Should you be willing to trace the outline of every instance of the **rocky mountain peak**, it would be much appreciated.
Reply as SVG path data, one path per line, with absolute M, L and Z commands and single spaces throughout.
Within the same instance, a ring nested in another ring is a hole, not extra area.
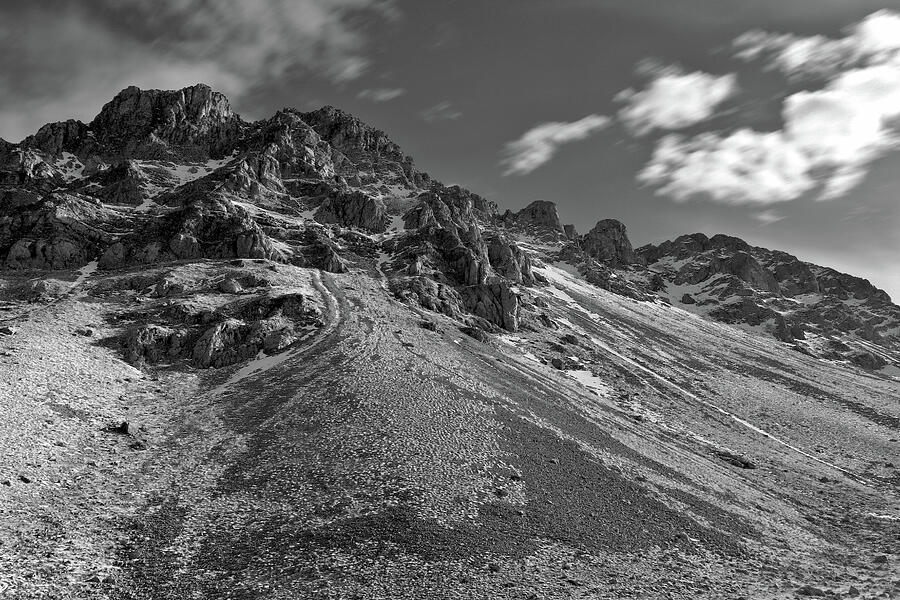
M 824 357 L 850 360 L 862 365 L 878 364 L 871 350 L 852 349 L 850 345 L 838 352 L 832 340 L 849 336 L 869 341 L 895 335 L 900 329 L 900 308 L 892 304 L 889 296 L 866 280 L 802 261 L 789 253 L 752 246 L 742 239 L 722 234 L 711 236 L 697 233 L 637 249 L 636 254 L 669 291 L 669 299 L 699 313 L 727 323 L 740 323 L 766 329 L 783 341 L 795 343 L 800 350 Z
M 33 135 L 22 141 L 22 146 L 40 150 L 53 156 L 57 156 L 64 152 L 78 153 L 85 143 L 89 132 L 88 126 L 80 121 L 70 119 L 66 121 L 45 124 Z
M 411 157 L 405 155 L 398 144 L 391 140 L 384 131 L 368 125 L 353 115 L 332 106 L 325 106 L 315 111 L 298 114 L 302 119 L 325 141 L 356 164 L 358 173 L 362 176 L 362 181 L 376 178 L 398 180 L 403 185 L 414 187 L 424 187 L 431 178 L 416 169 Z
M 627 235 L 626 226 L 620 221 L 613 219 L 605 219 L 597 222 L 593 229 L 583 236 L 581 240 L 582 248 L 593 258 L 615 267 L 634 263 L 636 259 L 631 243 Z
M 556 203 L 544 200 L 537 200 L 532 202 L 517 213 L 515 213 L 515 218 L 520 224 L 541 226 L 560 233 L 564 232 L 557 210 Z
M 172 153 L 168 146 L 173 146 L 183 153 L 202 156 L 219 156 L 229 149 L 240 129 L 241 119 L 233 113 L 226 97 L 203 83 L 175 91 L 142 90 L 132 85 L 118 93 L 101 111 L 89 125 L 106 151 L 128 156 L 155 158 Z
M 390 139 L 384 131 L 369 126 L 356 117 L 340 109 L 330 106 L 326 106 L 314 111 L 300 114 L 303 121 L 307 123 L 322 137 L 343 153 L 354 157 L 363 154 L 368 154 L 376 156 L 383 156 L 397 160 L 405 158 L 399 146 Z

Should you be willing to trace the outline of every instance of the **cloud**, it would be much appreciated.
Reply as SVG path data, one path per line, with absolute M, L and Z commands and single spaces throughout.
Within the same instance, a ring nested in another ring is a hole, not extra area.
M 635 134 L 644 135 L 656 130 L 677 130 L 702 122 L 713 116 L 717 108 L 737 91 L 736 76 L 732 74 L 718 76 L 702 72 L 683 73 L 671 67 L 656 70 L 650 83 L 644 90 L 626 89 L 617 95 L 616 100 L 624 104 L 618 114 L 620 120 Z
M 763 225 L 769 225 L 782 220 L 786 217 L 772 210 L 766 210 L 755 214 L 753 218 Z
M 762 133 L 747 129 L 741 129 L 729 134 L 707 133 L 688 138 L 673 133 L 659 140 L 651 159 L 638 176 L 639 183 L 656 187 L 657 194 L 668 196 L 679 202 L 701 197 L 725 204 L 766 204 L 790 201 L 811 189 L 815 185 L 809 174 L 809 163 L 805 156 L 779 132 Z
M 450 102 L 443 101 L 435 105 L 420 112 L 420 116 L 427 122 L 433 122 L 451 120 L 456 120 L 462 116 L 462 112 L 454 108 Z
M 586 138 L 593 133 L 608 126 L 610 122 L 609 117 L 593 114 L 573 122 L 549 122 L 540 124 L 525 132 L 520 138 L 506 144 L 504 152 L 505 156 L 501 163 L 507 167 L 503 175 L 521 175 L 528 174 L 547 162 L 553 157 L 561 145 Z
M 357 97 L 361 99 L 367 99 L 376 102 L 386 102 L 396 98 L 406 93 L 406 90 L 402 88 L 367 88 L 358 93 Z
M 846 38 L 831 39 L 818 36 L 802 38 L 786 34 L 769 34 L 756 32 L 737 38 L 741 56 L 748 60 L 767 56 L 770 65 L 793 77 L 814 75 L 820 78 L 819 85 L 785 96 L 782 105 L 783 127 L 778 131 L 761 132 L 744 129 L 733 132 L 704 133 L 689 139 L 669 137 L 659 141 L 652 158 L 637 179 L 678 201 L 700 197 L 727 204 L 766 204 L 790 201 L 816 189 L 820 200 L 831 200 L 845 195 L 865 180 L 872 162 L 898 147 L 897 125 L 900 120 L 900 15 L 881 10 L 849 29 Z
M 0 9 L 0 136 L 17 141 L 45 122 L 72 117 L 88 120 L 118 91 L 131 84 L 143 87 L 174 88 L 204 82 L 237 99 L 257 87 L 301 74 L 315 75 L 339 84 L 357 78 L 368 68 L 365 24 L 397 17 L 392 4 L 385 0 L 273 0 L 265 2 L 247 2 L 239 0 L 100 0 L 90 3 L 59 3 L 48 0 L 33 0 L 27 3 L 6 3 Z
M 763 61 L 767 68 L 778 70 L 791 77 L 826 77 L 842 70 L 896 61 L 900 52 L 900 14 L 889 10 L 882 10 L 871 14 L 858 23 L 847 28 L 845 37 L 831 38 L 822 35 L 806 36 L 773 33 L 757 30 L 748 32 L 738 37 L 734 42 L 737 57 L 748 62 Z
M 369 64 L 364 52 L 365 40 L 359 28 L 351 25 L 352 18 L 365 11 L 378 13 L 388 18 L 395 14 L 391 3 L 380 0 L 268 0 L 264 3 L 233 0 L 100 0 L 104 16 L 114 27 L 137 39 L 149 40 L 177 56 L 213 60 L 229 72 L 256 80 L 281 76 L 298 66 L 324 75 L 337 82 L 357 78 Z

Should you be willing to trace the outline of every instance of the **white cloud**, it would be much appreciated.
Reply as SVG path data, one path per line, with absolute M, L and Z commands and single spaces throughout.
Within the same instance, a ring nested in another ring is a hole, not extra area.
M 406 90 L 402 88 L 367 88 L 358 93 L 357 97 L 361 99 L 367 99 L 376 102 L 386 102 L 394 99 L 406 93 Z
M 519 138 L 507 144 L 504 152 L 505 156 L 501 163 L 507 167 L 503 175 L 523 175 L 533 171 L 550 160 L 555 154 L 561 145 L 586 138 L 593 133 L 606 127 L 610 121 L 609 117 L 593 114 L 573 122 L 549 122 L 540 124 L 527 131 Z
M 435 105 L 420 112 L 421 117 L 428 122 L 433 122 L 451 120 L 456 120 L 462 116 L 462 112 L 453 107 L 451 103 L 447 101 L 443 101 Z
M 882 10 L 849 29 L 846 37 L 835 40 L 819 36 L 807 38 L 755 32 L 741 37 L 737 43 L 745 59 L 768 56 L 771 65 L 793 76 L 816 75 L 823 78 L 818 89 L 804 90 L 786 96 L 782 107 L 783 129 L 767 133 L 745 130 L 728 133 L 702 134 L 691 139 L 669 138 L 660 141 L 650 162 L 639 175 L 639 180 L 680 201 L 699 196 L 727 204 L 767 204 L 793 200 L 817 188 L 821 201 L 844 196 L 864 180 L 873 161 L 899 146 L 896 126 L 900 117 L 900 16 Z
M 848 28 L 844 37 L 830 38 L 822 35 L 808 36 L 772 33 L 758 30 L 745 33 L 737 38 L 734 43 L 737 57 L 747 61 L 763 60 L 768 68 L 776 69 L 792 77 L 819 76 L 828 76 L 845 69 L 861 67 L 894 61 L 900 52 L 900 14 L 889 10 L 882 10 L 871 14 L 860 22 Z
M 619 111 L 619 119 L 631 130 L 640 136 L 656 130 L 672 130 L 681 129 L 705 121 L 714 115 L 717 108 L 737 91 L 736 76 L 732 74 L 718 76 L 702 72 L 683 73 L 670 67 L 658 70 L 649 85 L 644 90 L 627 89 L 617 95 L 616 100 L 625 104 Z
M 766 204 L 790 201 L 812 188 L 814 183 L 809 174 L 809 164 L 805 156 L 779 132 L 764 133 L 742 129 L 729 134 L 705 133 L 689 138 L 674 134 L 666 136 L 660 140 L 650 161 L 638 175 L 639 182 L 657 187 L 657 194 L 669 196 L 680 203 L 700 196 L 725 204 Z

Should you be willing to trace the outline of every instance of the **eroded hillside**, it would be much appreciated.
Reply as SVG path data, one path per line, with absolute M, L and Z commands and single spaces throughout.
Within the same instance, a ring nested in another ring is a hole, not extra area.
M 420 171 L 387 136 L 339 110 L 285 111 L 255 124 L 242 121 L 219 93 L 197 86 L 173 92 L 126 89 L 90 123 L 51 123 L 18 145 L 0 143 L 1 421 L 0 591 L 17 598 L 694 598 L 891 597 L 900 587 L 895 543 L 900 533 L 900 382 L 897 377 L 896 305 L 868 283 L 729 239 L 692 236 L 634 251 L 621 222 L 604 219 L 582 235 L 560 222 L 552 202 L 537 202 L 514 214 L 463 188 L 443 186 Z

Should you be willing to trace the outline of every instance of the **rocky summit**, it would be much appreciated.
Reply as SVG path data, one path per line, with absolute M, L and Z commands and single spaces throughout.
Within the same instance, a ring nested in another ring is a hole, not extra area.
M 508 210 L 468 189 L 442 184 L 425 173 L 383 132 L 332 106 L 307 113 L 288 108 L 257 122 L 242 120 L 222 94 L 198 85 L 175 91 L 124 89 L 89 123 L 71 120 L 46 125 L 17 144 L 0 140 L 0 594 L 13 598 L 696 598 L 891 597 L 900 591 L 900 308 L 870 282 L 724 235 L 693 234 L 634 249 L 623 223 L 606 217 L 586 226 L 563 224 L 551 199 Z
M 876 288 L 866 280 L 802 261 L 788 253 L 751 246 L 738 238 L 722 235 L 691 234 L 660 244 L 641 247 L 635 253 L 647 267 L 661 297 L 692 312 L 726 323 L 751 326 L 768 332 L 802 352 L 828 359 L 851 362 L 873 370 L 896 362 L 900 345 L 900 309 L 885 292 Z

